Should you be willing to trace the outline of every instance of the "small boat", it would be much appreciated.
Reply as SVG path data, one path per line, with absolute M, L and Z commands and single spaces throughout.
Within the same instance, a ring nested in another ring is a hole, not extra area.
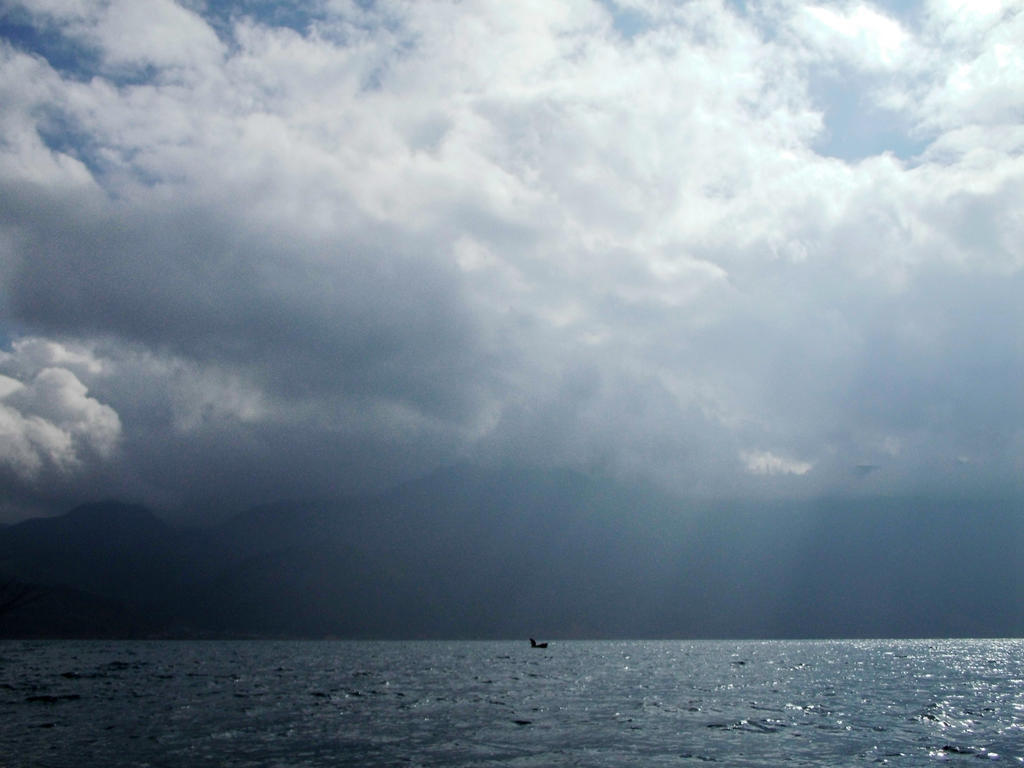
M 548 647 L 548 642 L 538 643 L 534 638 L 530 637 L 531 648 L 539 648 L 543 649 Z

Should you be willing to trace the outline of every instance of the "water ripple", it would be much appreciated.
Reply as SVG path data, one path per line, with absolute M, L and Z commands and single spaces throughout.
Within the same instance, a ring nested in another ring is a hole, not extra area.
M 189 766 L 265 766 L 411 765 L 426 766 L 645 766 L 718 763 L 731 766 L 804 766 L 977 764 L 977 760 L 1024 764 L 1024 643 L 1016 641 L 690 642 L 564 642 L 540 654 L 523 643 L 217 642 L 0 642 L 0 743 L 24 765 Z

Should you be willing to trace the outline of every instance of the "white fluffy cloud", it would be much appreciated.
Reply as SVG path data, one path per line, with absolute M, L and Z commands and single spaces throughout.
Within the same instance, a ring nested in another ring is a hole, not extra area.
M 794 27 L 815 47 L 815 53 L 825 61 L 832 59 L 843 60 L 870 71 L 888 71 L 917 66 L 913 56 L 921 52 L 913 38 L 898 21 L 884 14 L 870 4 L 864 3 L 845 7 L 830 5 L 807 5 L 795 16 Z
M 806 475 L 813 467 L 812 463 L 779 456 L 769 451 L 756 450 L 742 452 L 741 457 L 748 472 L 755 475 Z
M 369 477 L 392 480 L 465 456 L 574 463 L 654 476 L 680 489 L 713 492 L 783 475 L 814 490 L 848 482 L 852 466 L 880 466 L 864 482 L 916 488 L 946 462 L 987 482 L 1013 484 L 1022 440 L 1006 415 L 1020 412 L 1021 353 L 1008 334 L 1024 320 L 1011 288 L 1021 283 L 1024 187 L 1020 4 L 927 3 L 910 17 L 871 3 L 772 3 L 742 12 L 715 0 L 686 3 L 327 3 L 301 24 L 156 0 L 151 4 L 47 2 L 21 7 L 19 18 L 81 48 L 77 67 L 15 38 L 0 47 L 0 196 L 0 320 L 34 335 L 103 345 L 106 371 L 81 371 L 65 360 L 46 365 L 73 373 L 122 417 L 126 456 L 107 462 L 154 494 L 191 472 L 195 497 L 214 495 L 217 478 L 259 476 L 289 492 L 336 490 Z M 870 121 L 836 112 L 850 106 L 883 115 L 920 149 L 864 155 L 865 140 L 847 162 L 818 152 L 828 132 L 833 146 L 874 130 Z M 44 364 L 12 377 L 32 389 Z M 905 447 L 897 457 L 878 448 L 888 439 Z M 73 452 L 86 438 L 62 427 Z
M 113 409 L 88 396 L 88 389 L 69 368 L 54 365 L 65 364 L 97 373 L 101 365 L 87 353 L 66 348 L 53 342 L 28 339 L 15 343 L 13 352 L 0 355 L 0 369 L 16 375 L 0 375 L 0 463 L 24 481 L 38 481 L 47 471 L 61 476 L 84 470 L 88 462 L 109 459 L 116 450 L 121 432 L 120 418 Z

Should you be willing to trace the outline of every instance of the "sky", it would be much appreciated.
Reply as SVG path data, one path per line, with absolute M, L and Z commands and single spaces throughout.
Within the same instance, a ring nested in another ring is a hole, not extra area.
M 117 497 L 172 510 L 237 508 L 268 499 L 321 497 L 380 488 L 450 465 L 559 466 L 655 483 L 675 493 L 706 498 L 846 497 L 913 494 L 1021 496 L 1024 491 L 1024 37 L 1022 0 L 862 2 L 378 0 L 0 0 L 0 520 L 65 509 L 87 499 Z

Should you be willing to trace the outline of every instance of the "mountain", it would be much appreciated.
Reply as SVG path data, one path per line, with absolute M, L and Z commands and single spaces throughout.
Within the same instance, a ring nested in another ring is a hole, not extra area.
M 70 585 L 78 589 L 115 600 L 136 603 L 154 600 L 175 585 L 176 577 L 185 573 L 179 533 L 144 507 L 109 501 L 82 505 L 59 517 L 28 520 L 0 531 L 0 569 L 29 582 Z
M 171 526 L 143 508 L 109 502 L 80 507 L 61 517 L 28 521 L 0 530 L 0 571 L 64 597 L 34 607 L 36 634 L 99 634 L 209 636 L 474 637 L 648 637 L 1007 636 L 1024 634 L 1021 573 L 1024 530 L 1020 504 L 1003 501 L 973 503 L 912 499 L 754 503 L 685 502 L 645 486 L 624 484 L 562 470 L 501 472 L 462 467 L 441 471 L 378 495 L 322 501 L 272 503 L 248 510 L 206 529 Z M 0 614 L 0 635 L 31 624 L 27 607 Z M 72 616 L 65 622 L 40 618 L 47 610 Z
M 0 637 L 44 638 L 53 637 L 108 638 L 148 636 L 160 631 L 162 623 L 151 615 L 120 602 L 61 585 L 45 585 L 22 582 L 0 574 Z

